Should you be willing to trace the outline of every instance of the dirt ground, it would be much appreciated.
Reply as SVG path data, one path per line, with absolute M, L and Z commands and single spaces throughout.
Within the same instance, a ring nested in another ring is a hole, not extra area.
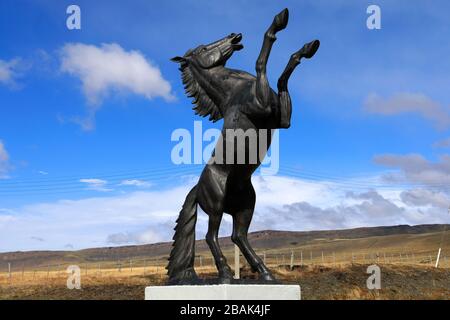
M 438 269 L 422 266 L 392 265 L 381 265 L 381 290 L 368 290 L 366 284 L 369 274 L 366 273 L 368 265 L 354 264 L 343 266 L 297 266 L 291 271 L 286 268 L 279 268 L 274 272 L 277 278 L 287 283 L 299 283 L 302 291 L 302 299 L 309 300 L 334 299 L 450 299 L 450 269 Z M 140 300 L 144 298 L 144 288 L 148 285 L 163 285 L 166 279 L 163 274 L 152 274 L 144 276 L 142 270 L 136 269 L 132 273 L 122 272 L 104 272 L 100 274 L 82 275 L 80 290 L 69 290 L 66 285 L 67 277 L 64 273 L 33 275 L 29 274 L 21 275 L 13 275 L 12 279 L 0 278 L 0 299 L 78 299 L 99 300 L 122 299 Z M 211 269 L 198 270 L 200 275 L 206 277 L 211 277 L 215 276 Z M 241 274 L 245 278 L 254 278 L 253 274 L 244 269 Z

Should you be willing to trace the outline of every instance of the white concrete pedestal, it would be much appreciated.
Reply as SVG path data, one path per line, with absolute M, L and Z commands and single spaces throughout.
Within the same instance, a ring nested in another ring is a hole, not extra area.
M 301 300 L 301 289 L 299 285 L 265 285 L 223 284 L 218 285 L 206 285 L 166 286 L 150 286 L 145 288 L 145 300 Z

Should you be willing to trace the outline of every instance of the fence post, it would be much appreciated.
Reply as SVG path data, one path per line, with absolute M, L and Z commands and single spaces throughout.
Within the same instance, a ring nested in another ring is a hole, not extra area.
M 143 273 L 145 277 L 146 274 L 146 259 L 144 259 L 144 266 Z
M 236 245 L 234 245 L 234 260 L 235 266 L 234 270 L 235 276 L 234 274 L 234 279 L 240 279 L 240 254 L 239 247 Z M 264 254 L 264 259 L 265 257 L 265 252 Z
M 335 267 L 336 265 L 336 261 L 335 252 L 333 252 L 333 263 Z
M 301 250 L 300 254 L 301 258 L 300 261 L 300 265 L 303 266 L 303 253 Z
M 130 272 L 134 271 L 133 270 L 132 266 L 133 264 L 131 258 L 129 262 L 130 266 Z
M 292 271 L 294 267 L 294 253 L 292 249 L 291 254 L 290 269 Z
M 435 268 L 438 268 L 439 264 L 439 261 L 441 252 L 441 248 L 439 248 L 436 261 Z
M 263 254 L 263 261 L 265 265 L 266 263 L 266 251 L 264 251 Z
M 8 275 L 9 281 L 11 284 L 11 263 L 8 263 Z
M 322 264 L 324 264 L 324 254 L 322 250 L 321 254 L 322 260 Z
M 311 250 L 310 252 L 310 259 L 312 266 L 313 264 L 313 254 Z

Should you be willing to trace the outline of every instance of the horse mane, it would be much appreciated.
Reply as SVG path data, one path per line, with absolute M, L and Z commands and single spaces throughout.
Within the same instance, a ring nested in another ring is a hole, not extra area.
M 182 80 L 187 97 L 193 97 L 194 99 L 191 103 L 195 105 L 192 109 L 195 111 L 195 114 L 205 117 L 209 115 L 209 121 L 215 122 L 223 118 L 223 116 L 219 108 L 211 99 L 195 78 L 194 74 L 187 63 L 182 63 L 179 69 L 182 75 Z

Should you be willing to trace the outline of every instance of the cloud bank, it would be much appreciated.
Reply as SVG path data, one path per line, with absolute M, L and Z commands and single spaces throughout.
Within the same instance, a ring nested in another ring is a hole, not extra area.
M 96 197 L 77 200 L 61 200 L 56 202 L 35 204 L 13 209 L 0 209 L 0 251 L 43 249 L 63 249 L 68 242 L 76 249 L 90 247 L 169 241 L 173 235 L 173 228 L 180 209 L 187 193 L 196 181 L 192 180 L 164 190 L 140 191 L 105 197 Z M 445 205 L 449 200 L 448 194 L 443 192 L 435 192 L 419 189 L 407 190 L 401 189 L 354 191 L 346 192 L 333 182 L 323 181 L 309 181 L 291 177 L 281 176 L 262 177 L 255 176 L 253 182 L 257 195 L 257 203 L 250 231 L 269 229 L 288 230 L 312 230 L 384 225 L 438 223 L 450 223 L 450 218 Z M 196 233 L 198 238 L 204 238 L 207 230 L 208 216 L 199 210 Z M 232 218 L 225 214 L 220 233 L 223 236 L 231 234 Z M 46 241 L 31 241 L 29 237 L 39 237 Z

